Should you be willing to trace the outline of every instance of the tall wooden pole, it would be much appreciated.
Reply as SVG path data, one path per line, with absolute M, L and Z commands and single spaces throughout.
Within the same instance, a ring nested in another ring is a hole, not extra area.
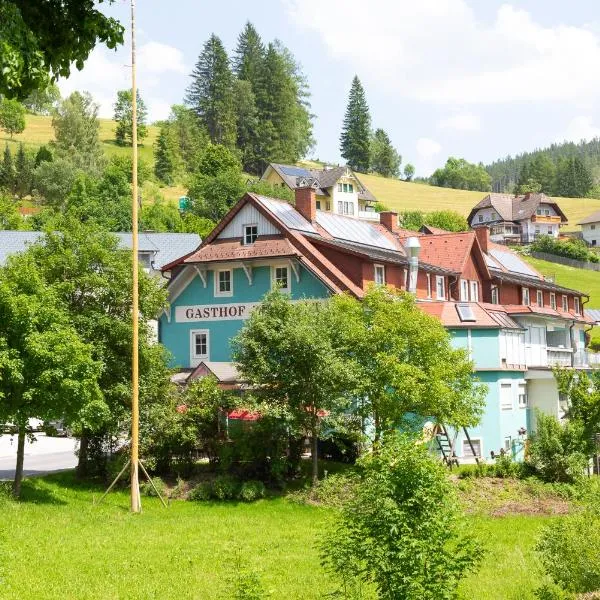
M 135 0 L 131 0 L 131 30 L 132 76 L 132 289 L 132 415 L 131 438 L 131 512 L 136 513 L 141 512 L 138 465 L 139 465 L 139 367 L 138 344 L 139 327 L 138 268 L 138 158 L 137 135 L 137 101 L 136 68 L 135 21 Z

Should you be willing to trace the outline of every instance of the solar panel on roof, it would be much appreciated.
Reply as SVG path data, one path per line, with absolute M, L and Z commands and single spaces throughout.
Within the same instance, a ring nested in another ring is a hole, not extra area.
M 475 322 L 476 320 L 472 307 L 468 304 L 460 303 L 456 305 L 456 309 L 460 319 L 463 322 Z
M 284 166 L 280 167 L 281 171 L 286 175 L 291 176 L 310 176 L 310 173 L 305 169 L 300 167 L 290 166 Z
M 489 252 L 493 257 L 496 260 L 501 263 L 502 266 L 511 272 L 523 274 L 539 278 L 538 274 L 533 270 L 523 261 L 517 256 L 511 253 L 494 249 L 490 249 Z
M 316 231 L 312 224 L 308 221 L 291 205 L 284 201 L 277 200 L 264 196 L 257 196 L 260 202 L 270 211 L 283 221 L 287 227 L 305 232 L 316 233 Z
M 317 223 L 325 229 L 334 238 L 387 249 L 397 250 L 396 245 L 376 227 L 374 223 L 364 220 L 341 216 L 321 211 L 317 211 Z

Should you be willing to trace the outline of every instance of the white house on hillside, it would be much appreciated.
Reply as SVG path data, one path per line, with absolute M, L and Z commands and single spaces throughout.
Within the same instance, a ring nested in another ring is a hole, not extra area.
M 596 211 L 578 223 L 581 226 L 583 239 L 591 246 L 600 246 L 600 211 Z
M 490 239 L 496 243 L 517 242 L 529 243 L 541 235 L 548 235 L 556 238 L 559 234 L 560 227 L 567 223 L 567 218 L 558 205 L 554 200 L 542 193 L 514 196 L 506 194 L 491 193 L 481 200 L 471 211 L 468 217 L 468 223 L 473 228 L 485 226 L 490 228 Z

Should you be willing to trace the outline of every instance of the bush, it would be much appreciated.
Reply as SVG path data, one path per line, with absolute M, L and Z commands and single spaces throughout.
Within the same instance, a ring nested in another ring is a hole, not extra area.
M 535 597 L 539 600 L 569 600 L 574 597 L 571 593 L 567 592 L 558 586 L 550 584 L 546 584 L 539 588 L 535 592 Z
M 243 483 L 239 491 L 238 498 L 246 502 L 251 502 L 264 497 L 266 493 L 266 489 L 264 483 L 255 480 L 251 480 Z
M 536 431 L 531 438 L 526 462 L 538 477 L 547 482 L 560 482 L 573 483 L 583 476 L 588 463 L 585 451 L 586 446 L 583 431 L 583 427 L 579 422 L 572 420 L 562 424 L 553 416 L 544 414 L 538 411 L 536 415 L 537 422 Z
M 522 477 L 522 465 L 519 463 L 514 461 L 512 457 L 509 453 L 502 453 L 495 459 L 494 470 L 494 476 L 500 478 L 507 478 Z
M 477 566 L 483 555 L 479 546 L 463 525 L 455 491 L 444 466 L 430 454 L 426 445 L 416 443 L 413 437 L 395 435 L 386 438 L 378 453 L 365 456 L 358 462 L 359 478 L 353 496 L 343 507 L 321 543 L 321 555 L 325 567 L 337 574 L 343 582 L 347 582 L 353 573 L 360 582 L 372 582 L 376 588 L 380 599 L 428 600 L 456 597 L 459 581 Z
M 145 480 L 140 484 L 140 490 L 142 494 L 152 497 L 156 497 L 160 494 L 161 497 L 165 498 L 168 494 L 168 489 L 166 483 L 159 477 L 153 477 L 152 480 L 154 487 L 152 485 L 149 481 Z M 158 490 L 158 494 L 157 494 L 156 490 Z
M 208 482 L 201 482 L 191 489 L 188 495 L 188 500 L 199 501 L 209 501 L 212 497 L 212 485 Z
M 240 490 L 240 485 L 238 481 L 230 476 L 226 475 L 222 475 L 215 478 L 212 484 L 212 497 L 219 500 L 231 500 L 237 498 Z
M 594 253 L 589 251 L 585 242 L 582 240 L 575 239 L 567 241 L 560 241 L 550 236 L 539 236 L 531 245 L 531 250 L 537 252 L 542 252 L 581 261 L 587 261 L 597 263 L 600 258 Z
M 574 593 L 583 593 L 595 591 L 600 589 L 600 516 L 589 511 L 585 511 L 554 521 L 544 529 L 536 546 L 536 550 L 539 554 L 544 570 L 561 589 Z

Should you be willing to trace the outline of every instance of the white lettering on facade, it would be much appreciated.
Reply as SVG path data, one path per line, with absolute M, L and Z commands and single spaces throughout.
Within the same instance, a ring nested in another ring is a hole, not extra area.
M 199 322 L 229 320 L 243 320 L 248 318 L 251 312 L 259 303 L 236 303 L 232 304 L 207 305 L 187 306 L 180 306 L 175 308 L 175 322 Z

